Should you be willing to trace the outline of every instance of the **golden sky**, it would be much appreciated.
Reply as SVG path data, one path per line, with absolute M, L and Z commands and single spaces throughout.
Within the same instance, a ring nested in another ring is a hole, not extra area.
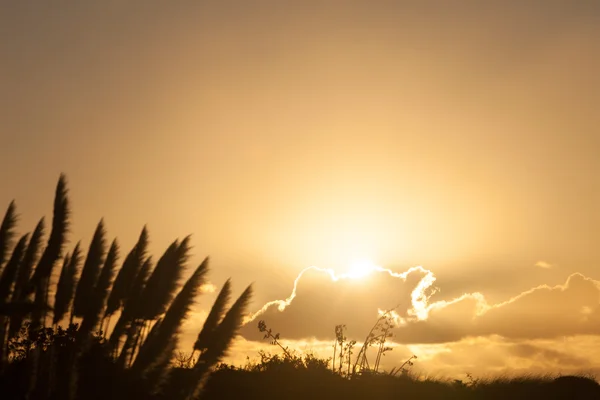
M 414 307 L 410 294 L 428 272 L 437 278 L 426 293 L 427 318 L 407 321 L 396 333 L 399 355 L 421 352 L 420 365 L 431 372 L 490 367 L 542 371 L 567 366 L 600 369 L 600 356 L 588 350 L 600 341 L 600 250 L 600 3 L 592 0 L 468 1 L 85 1 L 67 6 L 38 1 L 4 2 L 0 10 L 0 206 L 16 198 L 23 231 L 50 212 L 54 185 L 61 171 L 68 175 L 73 206 L 72 242 L 89 241 L 98 220 L 104 216 L 108 229 L 127 249 L 147 222 L 155 254 L 163 251 L 173 239 L 193 233 L 195 263 L 210 254 L 213 281 L 218 287 L 231 275 L 238 290 L 255 281 L 254 311 L 270 301 L 289 298 L 296 276 L 309 265 L 343 273 L 354 260 L 367 259 L 397 274 L 423 266 L 403 279 L 377 271 L 363 279 L 332 281 L 329 274 L 310 269 L 299 281 L 296 299 L 282 312 L 269 309 L 264 315 L 284 337 L 296 340 L 331 340 L 335 324 L 345 323 L 359 336 L 375 321 L 378 309 L 402 303 L 402 314 Z M 202 309 L 212 302 L 207 295 L 190 327 L 201 324 Z M 481 365 L 472 364 L 475 353 L 481 355 Z

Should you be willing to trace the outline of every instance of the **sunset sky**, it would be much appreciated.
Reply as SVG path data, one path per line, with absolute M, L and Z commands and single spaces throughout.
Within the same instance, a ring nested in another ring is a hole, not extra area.
M 253 313 L 269 302 L 290 298 L 297 275 L 309 268 L 297 281 L 295 296 L 280 312 L 275 303 L 245 327 L 231 357 L 241 362 L 261 348 L 275 352 L 255 327 L 262 318 L 292 346 L 330 356 L 335 324 L 347 324 L 349 336 L 362 341 L 381 310 L 395 307 L 404 324 L 394 330 L 397 346 L 385 359 L 386 367 L 396 366 L 413 353 L 420 357 L 414 367 L 426 374 L 586 371 L 600 371 L 600 2 L 594 0 L 464 1 L 84 1 L 67 4 L 39 1 L 4 1 L 0 7 L 0 210 L 16 199 L 22 232 L 32 230 L 40 216 L 50 216 L 54 186 L 61 171 L 68 176 L 72 206 L 71 247 L 80 238 L 87 246 L 98 221 L 104 216 L 109 235 L 118 237 L 123 249 L 133 246 L 144 223 L 149 227 L 152 252 L 158 255 L 176 238 L 192 233 L 194 267 L 208 254 L 211 258 L 211 282 L 219 287 L 231 276 L 236 295 L 254 281 Z M 215 296 L 203 295 L 184 333 L 188 344 Z M 360 278 L 333 280 L 362 259 L 381 267 Z

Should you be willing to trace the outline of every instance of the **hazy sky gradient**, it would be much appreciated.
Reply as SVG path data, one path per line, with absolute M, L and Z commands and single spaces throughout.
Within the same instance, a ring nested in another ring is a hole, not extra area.
M 0 8 L 0 206 L 16 198 L 23 229 L 32 229 L 39 216 L 49 215 L 54 185 L 61 171 L 68 175 L 73 206 L 72 241 L 89 241 L 98 220 L 104 216 L 110 234 L 118 236 L 125 249 L 133 244 L 143 225 L 148 222 L 154 253 L 162 252 L 171 240 L 192 232 L 196 264 L 206 255 L 212 256 L 212 281 L 219 285 L 231 275 L 238 291 L 253 280 L 257 283 L 254 307 L 289 296 L 294 277 L 308 265 L 342 269 L 352 258 L 365 257 L 398 272 L 419 264 L 435 273 L 441 290 L 432 300 L 451 299 L 466 293 L 483 292 L 490 303 L 500 303 L 541 284 L 562 285 L 573 272 L 600 280 L 600 112 L 600 1 L 486 1 L 197 1 L 79 1 L 68 6 L 28 1 L 5 1 Z

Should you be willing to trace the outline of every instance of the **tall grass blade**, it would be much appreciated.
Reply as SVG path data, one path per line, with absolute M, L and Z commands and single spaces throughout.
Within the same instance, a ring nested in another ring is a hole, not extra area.
M 78 242 L 75 247 L 72 254 L 69 258 L 63 265 L 56 290 L 54 308 L 53 324 L 56 324 L 64 318 L 70 308 L 73 299 L 76 283 L 77 275 L 82 258 L 80 247 L 80 242 Z
M 205 383 L 205 379 L 209 370 L 225 356 L 227 351 L 236 335 L 242 325 L 244 317 L 252 295 L 252 285 L 249 285 L 232 306 L 216 329 L 211 337 L 210 343 L 207 343 L 206 348 L 201 354 L 198 361 L 194 367 L 194 383 L 190 389 L 188 399 L 197 399 Z
M 93 333 L 101 319 L 104 310 L 110 287 L 113 279 L 118 258 L 119 248 L 117 240 L 115 239 L 110 246 L 104 265 L 99 276 L 91 298 L 91 302 L 84 315 L 80 330 L 81 334 Z
M 0 277 L 0 303 L 7 302 L 10 297 L 17 273 L 25 251 L 29 234 L 26 234 L 22 236 L 13 250 L 12 254 Z
M 15 201 L 13 199 L 8 207 L 1 225 L 0 226 L 0 272 L 2 268 L 12 244 L 12 240 L 14 236 L 14 228 L 17 222 L 16 207 Z
M 121 338 L 126 332 L 131 323 L 139 312 L 141 294 L 150 274 L 152 266 L 152 258 L 148 257 L 142 266 L 137 275 L 133 285 L 129 293 L 130 298 L 125 305 L 114 327 L 109 340 L 111 347 L 115 350 L 117 350 L 119 346 Z
M 148 280 L 141 297 L 141 303 L 143 306 L 140 317 L 147 320 L 153 320 L 157 318 L 165 312 L 173 297 L 180 280 L 188 257 L 190 237 L 188 235 L 180 244 L 177 240 L 171 244 L 157 263 L 156 267 Z
M 6 303 L 10 296 L 17 270 L 24 254 L 28 238 L 28 234 L 22 236 L 15 247 L 9 260 L 0 278 L 0 303 Z M 1 365 L 2 367 L 7 360 L 7 347 L 5 346 L 8 329 L 8 321 L 7 317 L 0 317 L 0 371 L 2 370 Z
M 214 339 L 213 338 L 215 331 L 225 315 L 227 306 L 231 297 L 231 279 L 228 279 L 223 286 L 216 299 L 207 317 L 202 329 L 198 335 L 197 339 L 194 345 L 194 350 L 203 351 L 207 348 Z
M 61 320 L 64 315 L 64 308 L 61 303 L 64 303 L 64 295 L 71 255 L 68 253 L 63 257 L 63 261 L 58 281 L 56 287 L 54 306 L 53 324 L 57 324 Z
M 150 334 L 145 342 L 142 346 L 136 359 L 132 367 L 134 371 L 143 376 L 148 370 L 153 368 L 156 360 L 160 360 L 167 356 L 164 353 L 169 351 L 169 343 L 177 336 L 179 327 L 186 317 L 202 284 L 208 271 L 208 263 L 205 259 L 194 272 L 177 295 L 166 312 L 163 320 L 155 334 Z
M 146 258 L 146 254 L 148 243 L 148 233 L 147 228 L 145 225 L 136 244 L 126 257 L 123 264 L 116 277 L 107 302 L 105 317 L 110 316 L 120 309 L 123 305 L 128 296 L 140 269 Z
M 44 233 L 44 226 L 45 228 L 44 218 L 41 218 L 36 226 L 30 239 L 25 254 L 18 270 L 15 282 L 15 286 L 13 291 L 12 300 L 14 301 L 25 300 L 23 294 L 31 277 L 34 266 L 38 259 Z
M 47 245 L 38 263 L 30 283 L 29 292 L 33 292 L 35 287 L 45 283 L 46 279 L 50 277 L 55 263 L 61 256 L 63 247 L 66 241 L 66 236 L 69 225 L 69 217 L 70 213 L 69 202 L 67 195 L 67 184 L 65 175 L 61 173 L 56 189 L 51 233 L 48 239 Z
M 70 213 L 69 202 L 67 195 L 67 184 L 65 175 L 61 173 L 56 189 L 53 212 L 52 229 L 45 249 L 39 261 L 27 288 L 27 294 L 35 292 L 35 300 L 36 305 L 31 317 L 32 330 L 45 323 L 45 311 L 48 307 L 47 302 L 49 280 L 56 262 L 61 256 L 69 225 L 69 217 Z
M 106 233 L 103 220 L 100 220 L 94 233 L 82 271 L 81 276 L 77 285 L 73 305 L 73 315 L 77 317 L 83 317 L 86 313 L 88 308 L 93 300 L 94 289 L 103 263 L 106 250 L 106 244 L 105 237 Z
M 226 354 L 226 352 L 241 326 L 249 303 L 252 295 L 252 284 L 246 288 L 246 289 L 240 296 L 232 306 L 214 332 L 211 342 L 207 344 L 206 350 L 201 355 L 197 364 L 198 367 L 210 368 L 222 359 Z

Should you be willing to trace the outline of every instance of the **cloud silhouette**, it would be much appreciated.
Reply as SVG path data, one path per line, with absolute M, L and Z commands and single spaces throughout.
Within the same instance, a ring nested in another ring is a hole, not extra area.
M 312 267 L 302 271 L 296 280 L 291 295 L 285 300 L 277 300 L 268 303 L 250 317 L 250 321 L 242 328 L 242 336 L 251 339 L 263 338 L 256 328 L 256 321 L 264 320 L 275 330 L 279 331 L 284 337 L 296 339 L 315 337 L 321 339 L 333 339 L 335 324 L 347 324 L 349 334 L 365 334 L 370 328 L 378 317 L 378 310 L 385 310 L 395 308 L 402 320 L 425 318 L 428 298 L 436 291 L 433 285 L 435 278 L 431 272 L 421 267 L 414 267 L 402 273 L 398 273 L 376 266 L 369 275 L 356 280 L 349 276 L 337 275 L 331 270 Z
M 565 336 L 583 334 L 594 334 L 600 331 L 600 283 L 579 273 L 569 276 L 564 284 L 555 286 L 542 285 L 533 288 L 503 302 L 490 305 L 482 293 L 468 293 L 453 299 L 429 302 L 431 294 L 436 290 L 433 285 L 436 277 L 428 270 L 418 267 L 399 274 L 380 267 L 362 280 L 338 278 L 332 271 L 315 268 L 305 270 L 296 280 L 292 294 L 288 299 L 268 303 L 242 328 L 242 334 L 246 339 L 259 340 L 263 337 L 255 327 L 257 320 L 265 320 L 272 329 L 286 338 L 294 339 L 315 338 L 325 340 L 333 340 L 335 324 L 347 324 L 348 336 L 359 339 L 366 335 L 378 316 L 378 310 L 389 309 L 399 305 L 397 309 L 399 327 L 395 331 L 397 343 L 447 343 L 471 337 L 496 335 L 513 339 L 555 338 Z

